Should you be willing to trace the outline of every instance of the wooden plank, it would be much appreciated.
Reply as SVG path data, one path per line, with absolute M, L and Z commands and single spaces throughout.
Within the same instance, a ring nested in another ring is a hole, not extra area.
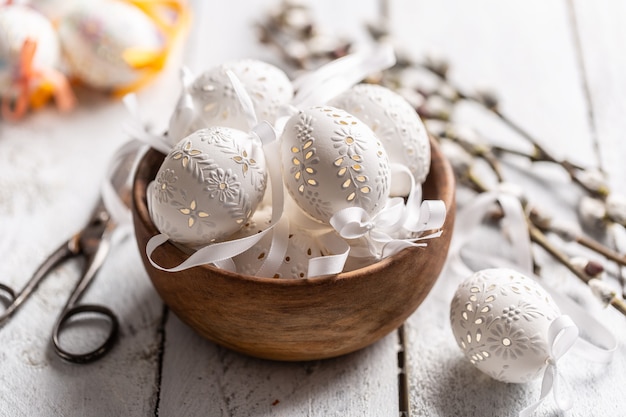
M 55 415 L 73 416 L 96 415 L 146 415 L 154 413 L 160 337 L 158 329 L 162 313 L 162 304 L 141 265 L 136 245 L 130 237 L 113 248 L 109 258 L 82 301 L 106 304 L 120 319 L 120 340 L 110 353 L 99 361 L 88 365 L 77 365 L 64 362 L 53 352 L 49 341 L 54 322 L 79 276 L 79 263 L 73 262 L 62 266 L 40 285 L 38 290 L 0 331 L 0 416 Z M 39 263 L 65 239 L 78 231 L 87 220 L 96 201 L 108 163 L 117 148 L 129 139 L 123 128 L 131 117 L 120 101 L 99 93 L 82 91 L 79 95 L 79 106 L 72 112 L 62 116 L 52 106 L 15 124 L 3 122 L 0 126 L 0 245 L 5 256 L 0 266 L 1 281 L 17 290 L 22 288 Z M 178 84 L 177 67 L 173 61 L 148 90 L 138 93 L 143 112 L 150 115 L 145 121 L 153 124 L 163 119 L 163 114 L 170 111 L 175 97 L 164 94 Z M 86 329 L 83 340 L 88 342 L 99 335 Z
M 162 383 L 160 397 L 159 415 L 266 416 L 376 416 L 397 414 L 398 407 L 396 341 L 394 333 L 374 345 L 358 352 L 334 359 L 305 362 L 275 362 L 257 359 L 236 353 L 200 338 L 171 314 L 166 329 L 166 340 Z
M 359 352 L 335 359 L 302 363 L 282 363 L 261 360 L 241 355 L 217 346 L 200 338 L 171 314 L 166 324 L 162 379 L 158 415 L 262 416 L 389 416 L 398 414 L 397 355 L 396 334 L 391 334 L 378 343 Z M 206 45 L 198 45 L 198 53 L 193 64 L 195 71 L 230 59 L 255 58 L 276 62 L 274 53 L 257 44 L 252 24 L 262 17 L 262 7 L 251 8 L 244 0 L 230 1 L 228 7 L 202 3 L 201 15 L 196 16 L 196 22 L 203 25 L 199 38 L 208 40 Z M 330 30 L 343 29 L 348 37 L 354 30 L 361 29 L 360 20 L 373 19 L 377 10 L 374 1 L 365 2 L 356 10 L 349 8 L 353 17 L 346 26 L 341 12 L 349 6 L 325 1 L 313 4 L 317 13 L 327 17 L 324 23 Z M 211 53 L 202 54 L 205 49 Z
M 584 1 L 571 1 L 573 20 L 577 30 L 577 40 L 580 45 L 582 63 L 585 73 L 585 84 L 592 106 L 591 116 L 600 151 L 601 166 L 607 173 L 611 186 L 622 193 L 626 193 L 623 179 L 626 178 L 626 166 L 623 162 L 624 154 L 618 151 L 623 149 L 626 121 L 623 116 L 626 111 L 626 76 L 625 78 L 626 60 L 623 51 L 626 40 L 626 4 L 619 2 L 600 1 L 592 5 Z
M 594 155 L 594 149 L 589 141 L 590 131 L 584 94 L 580 87 L 581 73 L 578 67 L 570 30 L 567 9 L 564 2 L 551 2 L 548 6 L 536 0 L 523 5 L 487 0 L 470 3 L 452 0 L 438 2 L 401 0 L 391 2 L 392 30 L 399 43 L 411 54 L 418 57 L 430 54 L 451 59 L 451 79 L 468 92 L 486 88 L 496 92 L 501 99 L 502 111 L 539 138 L 544 146 L 556 154 L 578 159 L 577 148 L 568 145 L 574 143 L 585 154 Z M 490 139 L 518 143 L 519 139 L 480 112 L 467 109 L 467 113 L 458 115 L 461 122 L 484 126 L 479 130 Z M 562 105 L 568 97 L 568 106 Z
M 84 300 L 108 304 L 119 316 L 121 323 L 121 340 L 109 355 L 93 365 L 78 366 L 61 361 L 50 349 L 49 339 L 54 321 L 79 275 L 78 263 L 64 265 L 40 286 L 39 290 L 0 331 L 0 415 L 88 415 L 99 409 L 103 414 L 125 414 L 130 411 L 146 413 L 153 409 L 157 337 L 155 327 L 161 312 L 160 303 L 141 268 L 134 243 L 129 239 L 114 250 Z M 10 261 L 2 263 L 2 280 L 17 289 L 21 288 L 39 263 L 57 246 L 84 224 L 95 202 L 107 161 L 116 147 L 126 139 L 121 130 L 121 121 L 127 117 L 119 103 L 100 103 L 99 108 L 83 108 L 66 117 L 59 116 L 52 110 L 30 117 L 20 125 L 3 125 L 3 139 L 0 143 L 0 174 L 5 192 L 0 208 L 3 228 L 15 226 L 14 232 L 5 243 L 5 258 Z
M 431 2 L 392 1 L 392 20 L 398 40 L 417 55 L 432 49 L 452 63 L 452 79 L 465 88 L 490 86 L 500 95 L 503 112 L 538 137 L 542 144 L 558 155 L 592 166 L 598 166 L 594 127 L 603 116 L 607 127 L 611 125 L 611 115 L 598 114 L 593 100 L 594 125 L 590 119 L 586 92 L 582 87 L 584 74 L 579 63 L 568 4 L 564 2 L 509 2 L 483 1 L 470 3 L 457 1 Z M 522 385 L 500 383 L 482 374 L 464 359 L 453 338 L 449 324 L 449 304 L 460 277 L 446 270 L 429 297 L 406 324 L 407 371 L 410 378 L 410 416 L 487 415 L 513 416 L 538 398 L 540 381 Z M 624 352 L 621 348 L 610 368 L 595 364 L 579 357 L 567 356 L 562 359 L 560 368 L 575 394 L 575 407 L 568 415 L 617 415 L 625 403 L 618 393 L 624 368 Z M 528 178 L 522 183 L 532 201 L 541 203 L 552 213 L 574 221 L 577 201 L 580 195 L 558 168 L 533 166 L 536 178 Z M 585 286 L 558 266 L 546 266 L 543 273 L 564 292 L 572 295 L 595 315 L 612 327 L 623 326 L 623 317 L 612 311 L 601 311 Z M 484 116 L 473 109 L 456 115 L 457 120 L 474 126 L 489 139 L 513 147 L 526 146 L 520 138 L 496 125 L 492 117 Z M 583 12 L 577 12 L 576 17 L 584 16 L 590 32 L 598 31 L 595 36 L 611 37 L 613 32 L 589 11 L 596 8 L 586 4 Z M 626 148 L 613 137 L 600 144 L 600 152 L 610 152 L 624 156 Z M 600 16 L 611 16 L 615 28 L 623 15 L 605 4 Z M 500 240 L 491 242 L 492 234 L 480 240 L 482 247 L 497 253 Z M 555 407 L 551 397 L 534 415 L 553 415 Z M 599 68 L 610 65 L 599 52 L 594 50 L 595 65 Z M 604 96 L 605 103 L 624 100 L 614 92 L 613 96 Z M 522 178 L 515 169 L 506 171 L 515 182 Z M 613 172 L 623 168 L 610 165 L 603 155 L 603 164 Z M 517 168 L 530 169 L 530 165 L 515 161 Z M 602 88 L 610 89 L 600 81 L 601 75 L 596 75 Z M 589 47 L 599 42 L 586 39 Z M 618 49 L 614 48 L 612 54 L 618 56 Z

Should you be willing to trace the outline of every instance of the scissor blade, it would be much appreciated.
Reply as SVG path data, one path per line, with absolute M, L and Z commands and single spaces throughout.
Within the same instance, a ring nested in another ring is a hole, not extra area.
M 86 260 L 83 273 L 81 277 L 69 298 L 65 308 L 66 309 L 70 308 L 75 305 L 84 292 L 90 284 L 104 262 L 110 250 L 111 244 L 111 237 L 116 225 L 111 221 L 107 220 L 102 227 L 100 235 L 92 235 L 84 231 L 81 238 L 82 250 L 85 256 Z
M 41 281 L 54 269 L 61 263 L 70 258 L 77 255 L 79 249 L 77 241 L 79 235 L 75 235 L 63 243 L 53 252 L 46 259 L 37 269 L 24 287 L 13 299 L 11 303 L 6 309 L 0 317 L 0 325 L 5 323 L 20 306 L 36 289 Z

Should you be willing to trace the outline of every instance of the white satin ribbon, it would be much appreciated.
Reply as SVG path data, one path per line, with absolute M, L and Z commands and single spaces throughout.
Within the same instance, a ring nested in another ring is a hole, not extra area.
M 393 46 L 387 43 L 381 43 L 372 48 L 366 48 L 330 62 L 316 70 L 300 77 L 292 82 L 297 91 L 293 100 L 293 105 L 300 108 L 324 104 L 336 96 L 364 79 L 369 75 L 391 67 L 395 64 L 396 60 Z
M 231 258 L 248 250 L 269 233 L 274 233 L 270 250 L 264 262 L 255 275 L 260 276 L 273 276 L 282 262 L 287 249 L 288 239 L 288 224 L 282 217 L 284 206 L 284 199 L 280 166 L 275 160 L 278 150 L 276 133 L 268 122 L 258 124 L 252 101 L 240 80 L 232 71 L 228 70 L 227 74 L 236 93 L 249 126 L 251 139 L 260 141 L 264 148 L 264 154 L 269 178 L 272 185 L 272 214 L 270 224 L 268 228 L 254 235 L 229 241 L 214 243 L 200 248 L 188 258 L 179 265 L 168 268 L 163 267 L 153 260 L 152 255 L 157 248 L 169 240 L 169 236 L 165 234 L 159 234 L 151 238 L 146 245 L 146 253 L 150 262 L 155 268 L 169 272 L 177 272 L 197 266 L 211 264 L 230 270 L 236 269 Z
M 125 131 L 132 137 L 145 143 L 151 147 L 165 154 L 168 154 L 172 147 L 163 137 L 147 131 L 142 120 L 136 95 L 131 93 L 124 96 L 122 100 L 131 115 L 131 120 L 124 125 Z
M 350 207 L 340 210 L 331 217 L 330 223 L 340 236 L 346 239 L 366 238 L 369 246 L 369 253 L 352 252 L 352 256 L 374 256 L 378 258 L 388 257 L 408 247 L 426 246 L 426 243 L 418 241 L 439 237 L 442 231 L 424 236 L 406 239 L 392 238 L 385 228 L 389 227 L 396 231 L 396 218 L 401 217 L 406 209 L 404 205 L 398 210 L 399 205 L 394 201 L 382 211 L 372 218 L 365 210 L 359 207 Z M 440 228 L 444 223 L 440 220 L 445 218 L 445 207 L 439 200 L 427 201 L 422 202 L 419 211 L 420 215 L 426 215 L 424 219 L 418 219 L 423 228 L 414 231 L 425 231 Z
M 134 139 L 125 143 L 119 148 L 114 153 L 107 168 L 105 179 L 101 185 L 101 195 L 108 212 L 118 225 L 130 225 L 132 222 L 132 216 L 129 208 L 123 200 L 123 196 L 119 193 L 126 191 L 130 192 L 131 182 L 131 175 L 135 170 L 135 166 L 137 162 L 147 149 L 143 143 Z
M 240 105 L 249 128 L 253 129 L 252 128 L 258 124 L 253 102 L 250 96 L 244 86 L 236 75 L 232 70 L 226 70 L 226 74 L 229 79 L 234 90 L 238 98 Z
M 170 119 L 167 136 L 168 135 L 170 146 L 175 145 L 178 141 L 182 140 L 194 119 L 196 112 L 192 97 L 189 90 L 193 81 L 193 75 L 189 69 L 183 66 L 181 69 L 180 75 L 182 87 L 182 94 L 178 101 L 172 117 Z
M 342 272 L 350 252 L 350 247 L 344 240 L 340 238 L 333 232 L 329 232 L 317 237 L 318 242 L 332 253 L 327 255 L 310 259 L 308 263 L 307 274 L 309 278 L 313 277 L 336 274 Z
M 400 220 L 401 228 L 409 232 L 416 233 L 420 233 L 427 230 L 438 229 L 444 226 L 446 211 L 445 203 L 441 200 L 422 200 L 422 190 L 421 185 L 416 182 L 412 173 L 406 165 L 395 163 L 391 163 L 392 177 L 397 177 L 402 174 L 407 176 L 411 185 L 405 205 L 404 211 Z
M 396 61 L 394 50 L 390 44 L 381 43 L 372 48 L 366 48 L 330 62 L 313 71 L 293 80 L 292 84 L 296 90 L 295 94 L 290 105 L 279 108 L 278 115 L 275 125 L 277 131 L 282 132 L 288 119 L 300 109 L 305 109 L 312 106 L 325 104 L 330 100 L 363 80 L 369 75 L 391 67 Z
M 457 213 L 457 220 L 449 254 L 449 266 L 462 276 L 468 276 L 473 272 L 462 260 L 461 251 L 471 238 L 472 231 L 479 226 L 493 204 L 498 203 L 502 209 L 504 216 L 501 220 L 503 230 L 510 239 L 515 258 L 515 263 L 480 252 L 471 252 L 473 261 L 485 261 L 485 267 L 506 267 L 518 270 L 540 282 L 542 286 L 551 296 L 564 314 L 553 321 L 550 326 L 548 337 L 550 352 L 543 378 L 540 399 L 520 412 L 520 417 L 529 416 L 543 401 L 553 391 L 556 404 L 563 411 L 572 407 L 571 401 L 562 397 L 557 388 L 560 379 L 557 369 L 557 361 L 573 347 L 592 361 L 606 363 L 610 362 L 617 347 L 617 341 L 610 331 L 573 301 L 547 285 L 533 273 L 532 247 L 525 216 L 518 194 L 505 184 L 494 191 L 482 193 Z M 594 343 L 578 337 L 579 327 Z
M 550 325 L 548 331 L 548 340 L 549 356 L 547 360 L 547 364 L 542 382 L 540 397 L 538 401 L 522 410 L 519 414 L 520 417 L 528 417 L 533 413 L 551 392 L 554 392 L 555 401 L 560 410 L 564 411 L 570 409 L 573 403 L 569 396 L 557 395 L 559 391 L 558 386 L 561 378 L 558 373 L 557 364 L 558 360 L 572 347 L 578 338 L 579 330 L 570 317 L 565 314 L 556 318 Z
M 362 80 L 368 75 L 385 69 L 395 64 L 395 56 L 391 45 L 381 44 L 372 49 L 365 49 L 334 61 L 294 81 L 294 85 L 298 90 L 290 106 L 281 109 L 282 116 L 276 123 L 277 130 L 281 131 L 287 118 L 298 108 L 324 103 Z M 279 153 L 277 148 L 264 150 L 272 188 L 272 204 L 273 210 L 271 226 L 255 236 L 234 241 L 216 243 L 200 249 L 180 265 L 173 268 L 162 268 L 151 259 L 152 252 L 167 240 L 164 236 L 152 238 L 146 249 L 151 263 L 157 268 L 170 271 L 177 271 L 207 263 L 216 263 L 233 268 L 227 261 L 227 255 L 234 256 L 252 247 L 267 233 L 273 233 L 270 251 L 263 265 L 255 275 L 272 276 L 282 261 L 287 248 L 288 224 L 281 222 L 284 200 L 282 184 L 282 178 L 279 171 L 280 164 L 274 159 Z M 370 251 L 377 251 L 380 256 L 389 256 L 409 246 L 425 246 L 417 240 L 438 237 L 441 232 L 410 239 L 393 239 L 389 234 L 402 230 L 414 233 L 440 228 L 445 218 L 445 205 L 440 201 L 420 202 L 422 189 L 418 187 L 409 196 L 407 205 L 400 199 L 392 199 L 384 211 L 377 215 L 373 222 L 364 220 L 377 228 L 368 232 Z M 331 233 L 323 236 L 325 246 L 332 254 L 310 260 L 308 277 L 338 273 L 342 271 L 350 249 L 346 242 Z M 241 82 L 232 71 L 228 70 L 227 74 L 236 93 L 253 136 L 258 137 L 266 149 L 275 141 L 275 132 L 268 123 L 258 124 L 252 101 Z M 188 72 L 183 72 L 183 84 L 185 92 L 179 101 L 175 117 L 169 122 L 172 136 L 187 129 L 194 113 L 193 104 L 188 93 L 191 77 Z M 162 151 L 162 138 L 150 134 L 135 124 L 133 131 L 135 136 Z M 416 183 L 407 167 L 402 167 L 399 172 L 408 172 L 412 184 Z M 374 246 L 381 247 L 378 252 Z M 363 214 L 354 214 L 357 218 Z
M 129 236 L 132 232 L 132 217 L 130 209 L 125 202 L 129 197 L 131 187 L 132 175 L 135 171 L 135 167 L 141 157 L 148 148 L 141 142 L 133 140 L 127 142 L 115 151 L 109 162 L 105 175 L 105 179 L 101 182 L 100 195 L 103 203 L 112 220 L 115 222 L 116 226 L 112 237 L 112 244 L 115 244 Z
M 412 238 L 396 238 L 391 236 L 400 232 L 409 232 L 415 235 L 428 230 L 440 229 L 445 222 L 446 212 L 445 204 L 440 200 L 427 200 L 421 201 L 421 186 L 415 182 L 414 177 L 406 166 L 399 164 L 391 164 L 391 168 L 394 173 L 407 175 L 410 180 L 411 188 L 406 203 L 399 197 L 389 199 L 385 207 L 372 218 L 362 207 L 350 207 L 340 210 L 331 217 L 330 224 L 340 236 L 346 239 L 354 239 L 365 237 L 368 244 L 368 251 L 355 250 L 350 255 L 355 256 L 373 256 L 377 258 L 382 258 L 390 256 L 408 247 L 426 246 L 426 243 L 418 241 L 439 237 L 442 231 L 424 236 L 419 236 Z

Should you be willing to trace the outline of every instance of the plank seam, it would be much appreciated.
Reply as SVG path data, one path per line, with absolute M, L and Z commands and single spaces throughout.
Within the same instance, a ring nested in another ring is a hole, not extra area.
M 406 364 L 407 364 L 404 323 L 397 329 L 398 347 L 397 359 L 398 363 L 398 395 L 399 417 L 410 417 L 409 396 L 409 384 Z
M 161 397 L 161 392 L 163 375 L 163 371 L 166 336 L 166 326 L 169 316 L 169 309 L 167 305 L 163 304 L 161 320 L 157 332 L 159 338 L 159 342 L 157 362 L 157 371 L 155 384 L 156 386 L 154 416 L 159 417 L 159 412 Z
M 586 66 L 584 60 L 582 41 L 580 34 L 579 26 L 576 14 L 576 8 L 573 0 L 568 0 L 567 5 L 568 13 L 576 57 L 576 60 L 580 70 L 582 88 L 585 101 L 587 105 L 587 115 L 593 147 L 595 152 L 597 165 L 600 171 L 606 171 L 602 165 L 602 161 L 596 123 L 591 91 L 588 79 L 589 79 Z

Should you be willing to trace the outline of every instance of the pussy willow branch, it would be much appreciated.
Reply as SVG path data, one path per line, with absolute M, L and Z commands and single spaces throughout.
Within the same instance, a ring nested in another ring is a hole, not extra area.
M 552 257 L 561 263 L 571 271 L 577 277 L 588 285 L 592 278 L 580 268 L 574 265 L 566 255 L 551 244 L 544 233 L 538 228 L 529 222 L 528 227 L 530 235 L 532 241 L 536 243 L 549 253 Z M 626 302 L 615 293 L 611 299 L 610 298 L 609 304 L 626 317 Z
M 257 23 L 260 41 L 273 47 L 287 64 L 299 70 L 305 69 L 309 70 L 314 68 L 318 62 L 329 61 L 346 55 L 351 46 L 351 42 L 340 38 L 323 36 L 315 22 L 311 11 L 307 6 L 294 1 L 284 0 L 279 8 L 268 14 L 264 20 Z
M 497 100 L 494 96 L 487 94 L 470 94 L 466 93 L 459 87 L 450 81 L 446 71 L 439 70 L 431 65 L 417 62 L 414 65 L 429 71 L 432 74 L 438 77 L 453 92 L 453 96 L 460 100 L 470 101 L 478 104 L 491 113 L 511 129 L 518 134 L 534 147 L 534 153 L 528 158 L 536 162 L 541 161 L 554 163 L 560 165 L 568 174 L 571 180 L 587 191 L 591 195 L 605 199 L 608 194 L 609 190 L 603 188 L 599 189 L 593 189 L 579 179 L 577 174 L 583 168 L 569 161 L 556 158 L 546 149 L 541 144 L 533 135 L 506 115 L 499 110 Z M 514 151 L 507 150 L 509 153 Z M 435 90 L 434 94 L 438 94 Z
M 589 249 L 622 266 L 626 266 L 626 255 L 622 255 L 597 241 L 581 234 L 575 233 L 571 233 L 570 231 L 564 232 L 550 225 L 550 219 L 546 219 L 542 216 L 531 210 L 529 215 L 529 219 L 534 226 L 544 232 L 551 232 L 557 234 L 565 240 L 571 240 Z
M 540 151 L 535 148 L 533 153 L 527 153 L 517 150 L 507 148 L 500 145 L 492 145 L 492 149 L 494 153 L 499 154 L 510 154 L 519 156 L 524 157 L 533 162 L 552 162 L 542 155 Z M 572 169 L 582 171 L 586 168 L 571 162 L 567 162 L 568 166 Z
M 626 266 L 626 256 L 615 251 L 603 244 L 582 234 L 574 232 L 570 230 L 565 231 L 553 226 L 551 218 L 539 213 L 535 210 L 531 210 L 529 214 L 529 221 L 543 232 L 551 232 L 556 234 L 565 240 L 573 241 L 599 254 L 621 266 Z M 471 155 L 483 159 L 493 171 L 496 178 L 499 183 L 503 182 L 503 174 L 498 160 L 494 155 L 491 145 L 487 144 L 476 144 L 463 140 L 460 136 L 453 134 L 449 128 L 441 136 L 453 141 L 457 143 Z M 461 181 L 476 191 L 481 192 L 487 191 L 486 186 L 471 171 L 467 174 L 474 176 L 467 179 L 471 181 Z
M 526 221 L 530 237 L 532 241 L 541 247 L 557 261 L 563 265 L 584 283 L 588 285 L 593 277 L 572 262 L 570 258 L 550 241 L 542 230 L 533 223 L 532 216 L 525 210 Z M 614 308 L 626 317 L 626 302 L 615 293 L 608 303 Z M 476 182 L 473 187 L 481 192 L 489 191 L 482 182 Z M 465 177 L 466 182 L 473 182 L 476 177 L 470 174 Z
M 495 154 L 490 146 L 476 145 L 465 140 L 460 136 L 454 133 L 451 129 L 448 129 L 443 131 L 440 137 L 450 139 L 461 145 L 471 156 L 482 158 L 487 163 L 494 173 L 499 183 L 504 181 L 501 165 Z
M 573 181 L 594 197 L 605 199 L 608 194 L 608 188 L 593 189 L 578 178 L 578 174 L 585 169 L 567 160 L 557 159 L 529 132 L 500 111 L 497 99 L 492 95 L 484 93 L 468 94 L 452 83 L 448 76 L 449 67 L 445 61 L 429 60 L 422 63 L 416 62 L 399 54 L 396 66 L 368 81 L 380 83 L 394 89 L 402 88 L 401 73 L 406 68 L 422 68 L 436 76 L 445 88 L 439 88 L 432 91 L 425 91 L 415 88 L 415 92 L 426 98 L 436 96 L 453 104 L 463 100 L 477 103 L 497 117 L 502 122 L 533 146 L 533 152 L 529 155 L 500 147 L 480 146 L 466 141 L 450 132 L 445 132 L 439 136 L 454 140 L 473 156 L 483 159 L 494 173 L 498 182 L 504 181 L 497 154 L 501 152 L 515 153 L 534 162 L 549 162 L 561 165 Z M 310 69 L 316 61 L 327 61 L 344 55 L 350 47 L 350 43 L 342 40 L 337 40 L 315 50 L 311 46 L 317 35 L 317 30 L 309 8 L 287 1 L 283 2 L 281 9 L 259 25 L 261 32 L 261 41 L 275 47 L 286 62 L 298 69 Z M 585 283 L 589 283 L 592 277 L 574 263 L 561 251 L 547 239 L 545 232 L 559 232 L 544 224 L 535 224 L 532 217 L 527 213 L 527 223 L 532 240 L 544 249 Z M 625 258 L 597 242 L 582 236 L 575 236 L 574 241 L 595 251 L 612 260 L 623 264 Z M 460 183 L 467 185 L 476 192 L 485 192 L 489 189 L 470 168 L 466 173 L 457 173 Z M 444 107 L 434 111 L 423 105 L 415 108 L 424 119 L 439 120 L 450 123 L 452 113 Z M 372 25 L 368 28 L 374 40 L 389 36 L 388 27 L 383 20 L 382 24 Z M 626 316 L 626 305 L 623 300 L 613 296 L 610 304 Z M 388 10 L 384 10 L 383 15 L 388 14 Z

